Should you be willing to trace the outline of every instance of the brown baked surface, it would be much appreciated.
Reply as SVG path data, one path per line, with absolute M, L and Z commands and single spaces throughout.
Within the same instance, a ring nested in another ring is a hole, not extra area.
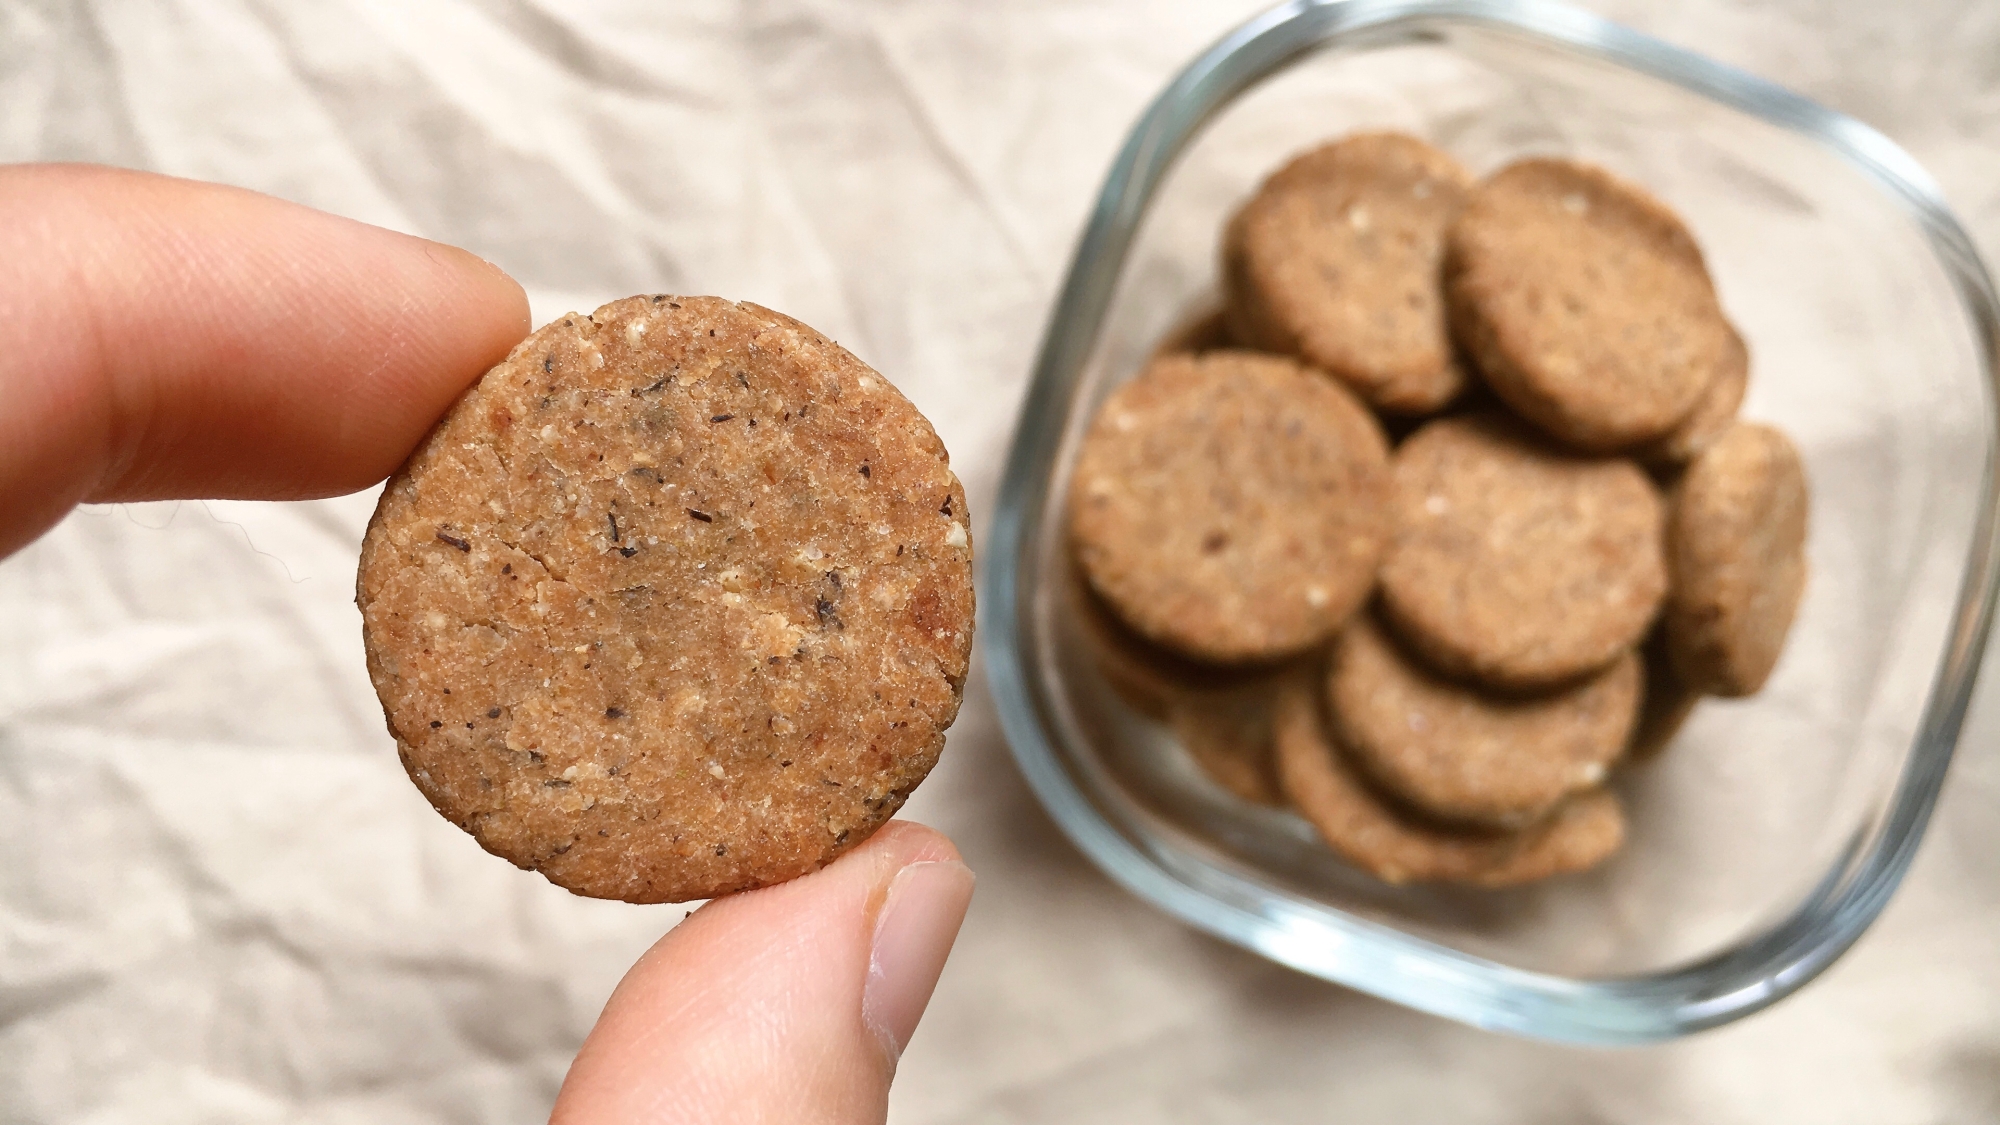
M 1545 820 L 1517 833 L 1499 835 L 1458 832 L 1414 821 L 1391 807 L 1366 786 L 1328 735 L 1312 690 L 1303 688 L 1286 692 L 1277 705 L 1276 743 L 1280 781 L 1287 797 L 1340 856 L 1389 883 L 1448 882 L 1487 887 L 1511 886 L 1593 867 L 1621 847 L 1626 828 L 1619 800 L 1605 788 L 1592 789 L 1567 801 Z
M 1197 659 L 1219 662 L 1276 660 L 1321 642 L 1349 617 L 1369 593 L 1388 529 L 1386 442 L 1375 419 L 1339 384 L 1286 358 L 1237 351 L 1163 357 L 1110 395 L 1099 410 L 1078 454 L 1069 500 L 1069 533 L 1077 560 L 1094 590 L 1140 635 Z
M 1438 671 L 1505 689 L 1543 689 L 1605 667 L 1638 642 L 1654 616 L 1666 589 L 1661 501 L 1646 474 L 1628 460 L 1574 456 L 1550 448 L 1517 423 L 1500 415 L 1470 415 L 1433 420 L 1404 442 L 1393 458 L 1397 533 L 1381 569 L 1381 601 L 1387 619 L 1401 638 Z
M 932 427 L 898 391 L 845 350 L 788 316 L 714 298 L 634 297 L 545 325 L 469 390 L 386 488 L 364 540 L 358 586 L 370 672 L 407 771 L 432 804 L 491 851 L 580 894 L 645 902 L 694 900 L 787 879 L 820 867 L 885 823 L 934 764 L 960 704 L 973 628 L 972 558 L 964 496 Z
M 1364 613 L 1337 640 L 1326 681 L 1329 714 L 1353 765 L 1385 792 L 1434 819 L 1492 829 L 1519 828 L 1544 818 L 1565 797 L 1603 782 L 1610 765 L 1623 753 L 1640 705 L 1642 674 L 1639 659 L 1628 651 L 1605 670 L 1573 686 L 1535 696 L 1498 696 L 1441 679 L 1409 658 Z
M 1733 425 L 1748 388 L 1750 362 L 1747 344 L 1732 326 L 1730 333 L 1731 346 L 1715 380 L 1703 394 L 1688 417 L 1665 436 L 1631 450 L 1634 456 L 1652 465 L 1668 468 L 1684 465 L 1718 439 Z
M 1300 154 L 1268 178 L 1226 227 L 1221 257 L 1231 333 L 1242 345 L 1296 355 L 1336 375 L 1379 409 L 1399 413 L 1427 413 L 1442 407 L 1463 389 L 1466 379 L 1450 340 L 1439 275 L 1445 229 L 1463 201 L 1470 178 L 1448 155 L 1412 136 L 1367 132 Z
M 1698 246 L 1676 215 L 1646 192 L 1590 165 L 1555 159 L 1528 159 L 1506 167 L 1476 187 L 1448 233 L 1445 278 L 1454 331 L 1494 390 L 1519 413 L 1563 441 L 1588 450 L 1616 450 L 1658 439 L 1682 423 L 1730 360 L 1733 331 L 1723 315 Z
M 1677 673 L 1693 688 L 1715 695 L 1742 696 L 1758 691 L 1774 668 L 1802 596 L 1807 576 L 1806 549 L 1808 490 L 1803 464 L 1795 447 L 1781 431 L 1762 424 L 1740 421 L 1692 462 L 1676 487 L 1669 530 L 1672 589 L 1664 618 L 1668 648 Z

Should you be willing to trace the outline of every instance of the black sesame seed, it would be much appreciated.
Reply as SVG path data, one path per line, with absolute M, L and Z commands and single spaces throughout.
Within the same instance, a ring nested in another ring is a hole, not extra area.
M 702 522 L 709 523 L 713 523 L 713 517 L 709 514 L 695 509 L 689 508 L 687 511 L 691 517 Z
M 610 719 L 617 719 L 624 718 L 626 714 L 623 710 L 617 707 L 608 707 L 605 712 L 605 716 Z
M 441 721 L 432 720 L 429 725 L 433 729 L 441 728 L 442 724 Z
M 719 423 L 731 420 L 736 416 L 732 413 L 724 413 L 712 416 L 710 420 L 713 423 Z
M 863 463 L 859 469 L 860 474 L 865 478 L 872 478 L 871 469 L 867 463 Z
M 498 707 L 493 707 L 487 713 L 487 717 L 496 719 L 500 717 L 502 713 L 501 709 Z
M 468 540 L 451 535 L 439 529 L 436 533 L 436 539 L 464 553 L 469 553 L 471 545 Z

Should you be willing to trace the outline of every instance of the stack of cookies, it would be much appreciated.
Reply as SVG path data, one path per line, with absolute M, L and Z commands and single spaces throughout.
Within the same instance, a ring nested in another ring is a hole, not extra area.
M 1750 373 L 1746 345 L 1723 312 L 1699 249 L 1679 218 L 1643 190 L 1592 166 L 1552 158 L 1519 161 L 1476 183 L 1447 155 L 1410 136 L 1366 133 L 1311 150 L 1272 174 L 1225 228 L 1222 250 L 1225 308 L 1170 335 L 1142 372 L 1104 401 L 1077 455 L 1068 505 L 1082 621 L 1112 685 L 1170 726 L 1215 782 L 1246 800 L 1293 806 L 1347 859 L 1386 880 L 1505 886 L 1594 866 L 1623 843 L 1625 811 L 1606 783 L 1617 765 L 1663 747 L 1701 696 L 1756 693 L 1774 667 L 1804 588 L 1807 485 L 1797 450 L 1776 428 L 1736 419 Z

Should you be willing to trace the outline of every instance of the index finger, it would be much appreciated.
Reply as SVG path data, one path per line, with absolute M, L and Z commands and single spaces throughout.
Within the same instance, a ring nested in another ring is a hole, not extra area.
M 496 267 L 464 251 L 238 189 L 102 167 L 44 165 L 0 168 L 0 395 L 0 557 L 32 540 L 78 502 L 194 497 L 296 499 L 353 492 L 389 475 L 457 396 L 529 331 L 528 306 L 520 286 Z

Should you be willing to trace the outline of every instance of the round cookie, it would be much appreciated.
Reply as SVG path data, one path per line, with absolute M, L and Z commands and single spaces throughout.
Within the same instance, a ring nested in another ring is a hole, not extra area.
M 1501 415 L 1451 416 L 1429 423 L 1404 442 L 1394 457 L 1397 533 L 1381 569 L 1381 603 L 1388 622 L 1405 642 L 1438 671 L 1506 690 L 1541 690 L 1603 668 L 1640 641 L 1667 589 L 1660 499 L 1646 474 L 1628 460 L 1573 457 L 1540 444 L 1520 426 Z
M 1714 382 L 1698 401 L 1692 413 L 1674 429 L 1662 437 L 1632 450 L 1633 455 L 1652 466 L 1670 468 L 1686 464 L 1715 441 L 1733 425 L 1748 388 L 1749 360 L 1747 344 L 1732 326 L 1730 333 L 1731 347 L 1725 363 Z
M 1445 228 L 1461 206 L 1470 178 L 1448 155 L 1413 137 L 1388 132 L 1355 135 L 1300 155 L 1269 177 L 1226 227 L 1221 257 L 1231 332 L 1239 342 L 1258 349 L 1297 355 L 1337 376 L 1379 409 L 1396 413 L 1432 413 L 1455 397 L 1467 382 L 1450 339 L 1439 276 Z
M 1163 357 L 1107 398 L 1082 442 L 1069 494 L 1069 531 L 1075 555 L 1092 588 L 1140 635 L 1196 659 L 1224 663 L 1274 660 L 1303 650 L 1327 638 L 1367 598 L 1388 532 L 1386 443 L 1377 422 L 1342 386 L 1288 359 L 1237 351 Z
M 1731 360 L 1734 334 L 1720 307 L 1700 251 L 1681 221 L 1650 194 L 1595 167 L 1563 160 L 1530 159 L 1505 167 L 1474 189 L 1448 234 L 1445 282 L 1455 334 L 1472 355 L 1487 383 L 1516 411 L 1559 439 L 1587 450 L 1611 451 L 1659 439 L 1683 423 Z
M 1621 804 L 1607 789 L 1594 789 L 1571 798 L 1540 823 L 1516 833 L 1500 835 L 1459 832 L 1419 823 L 1396 812 L 1362 782 L 1327 734 L 1309 688 L 1287 692 L 1279 702 L 1275 736 L 1280 781 L 1289 800 L 1340 856 L 1389 883 L 1447 882 L 1494 888 L 1523 884 L 1559 874 L 1588 870 L 1615 852 L 1623 843 L 1626 825 Z
M 429 801 L 488 850 L 579 894 L 644 902 L 696 900 L 791 878 L 821 866 L 884 824 L 933 766 L 960 705 L 973 628 L 972 559 L 965 499 L 935 432 L 908 400 L 852 355 L 799 322 L 755 305 L 666 296 L 629 298 L 543 326 L 462 397 L 384 491 L 363 543 L 357 593 L 371 675 L 406 769 Z
M 1780 430 L 1758 423 L 1739 422 L 1691 463 L 1676 488 L 1670 515 L 1669 536 L 1672 588 L 1664 617 L 1667 647 L 1676 671 L 1691 688 L 1714 695 L 1741 696 L 1758 692 L 1777 662 L 1805 588 L 1808 487 L 1800 454 Z
M 1329 714 L 1354 766 L 1387 793 L 1428 816 L 1449 822 L 1494 829 L 1514 829 L 1539 821 L 1571 794 L 1597 785 L 1624 750 L 1640 706 L 1642 677 L 1639 659 L 1628 651 L 1605 671 L 1557 692 L 1531 697 L 1495 697 L 1440 679 L 1404 656 L 1365 614 L 1336 641 L 1326 683 Z

